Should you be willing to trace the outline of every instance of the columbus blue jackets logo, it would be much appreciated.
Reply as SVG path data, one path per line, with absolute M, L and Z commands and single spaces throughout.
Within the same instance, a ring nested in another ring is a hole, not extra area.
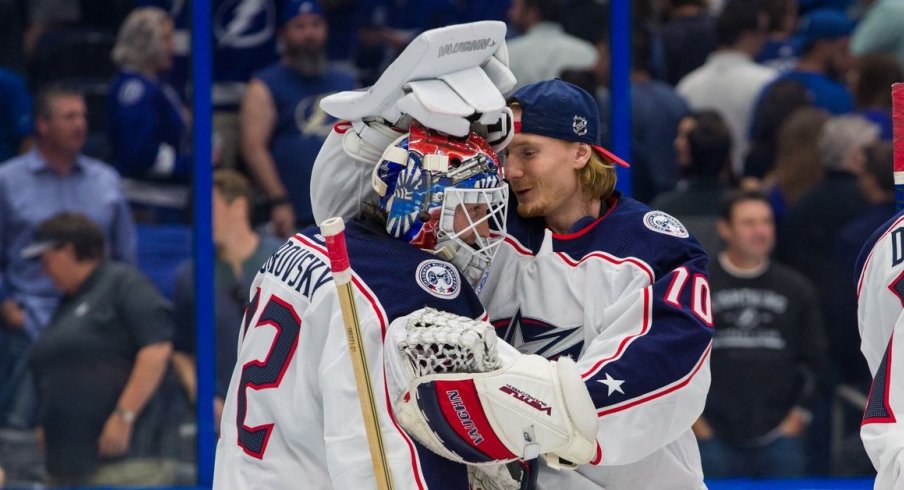
M 645 214 L 643 218 L 644 225 L 649 229 L 656 232 L 673 236 L 680 238 L 685 238 L 689 237 L 689 233 L 682 223 L 677 219 L 661 211 L 650 211 Z
M 461 288 L 461 280 L 457 269 L 449 263 L 437 260 L 425 260 L 416 268 L 416 281 L 422 288 L 432 295 L 444 299 L 452 299 L 457 297 Z
M 581 116 L 575 115 L 573 119 L 573 124 L 572 128 L 574 133 L 579 136 L 582 136 L 586 134 L 588 125 L 587 119 Z
M 549 323 L 542 320 L 523 316 L 519 308 L 512 318 L 496 319 L 491 322 L 496 329 L 497 335 L 524 354 L 537 354 L 549 359 L 555 359 L 561 356 L 566 356 L 577 360 L 583 348 L 583 330 L 582 326 L 560 327 Z

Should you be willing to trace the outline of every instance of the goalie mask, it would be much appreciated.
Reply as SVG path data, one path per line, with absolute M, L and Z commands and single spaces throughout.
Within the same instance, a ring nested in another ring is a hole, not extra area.
M 410 243 L 419 248 L 433 252 L 452 263 L 461 271 L 472 286 L 479 288 L 498 245 L 504 237 L 507 205 L 507 187 L 500 177 L 500 167 L 497 155 L 485 140 L 474 132 L 463 138 L 452 137 L 426 129 L 417 122 L 412 122 L 409 133 L 399 138 L 385 150 L 373 174 L 372 185 L 380 196 L 379 206 L 386 214 L 386 231 L 393 237 Z

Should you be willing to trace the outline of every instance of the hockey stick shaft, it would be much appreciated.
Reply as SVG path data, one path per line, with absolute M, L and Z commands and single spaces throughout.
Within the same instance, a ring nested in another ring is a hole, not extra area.
M 333 217 L 321 223 L 321 233 L 326 241 L 333 277 L 336 284 L 345 330 L 349 353 L 353 369 L 373 467 L 378 490 L 391 490 L 393 486 L 382 438 L 373 387 L 370 379 L 365 349 L 362 339 L 362 333 L 352 285 L 352 275 L 345 240 L 343 218 Z
M 892 94 L 893 112 L 892 116 L 893 122 L 894 175 L 896 208 L 899 210 L 904 209 L 904 83 L 894 83 L 891 88 Z

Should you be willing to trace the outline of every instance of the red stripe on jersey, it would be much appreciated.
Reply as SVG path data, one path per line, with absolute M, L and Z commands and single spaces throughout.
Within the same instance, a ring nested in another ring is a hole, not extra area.
M 582 378 L 586 379 L 595 375 L 602 369 L 603 365 L 615 360 L 621 357 L 626 349 L 627 345 L 648 332 L 651 324 L 651 304 L 650 299 L 651 291 L 651 287 L 648 287 L 643 290 L 643 315 L 641 331 L 634 335 L 630 335 L 623 338 L 616 351 L 613 355 L 607 358 L 601 359 L 590 369 L 582 374 Z
M 686 386 L 693 378 L 703 365 L 711 350 L 712 344 L 711 342 L 699 360 L 693 371 L 689 375 L 679 382 L 663 389 L 657 392 L 653 392 L 642 398 L 635 399 L 621 405 L 617 405 L 607 409 L 596 412 L 599 417 L 616 413 L 653 400 L 666 395 Z
M 513 237 L 510 235 L 506 235 L 503 242 L 507 243 L 513 247 L 517 253 L 527 256 L 534 256 L 531 250 L 524 246 Z
M 610 263 L 618 265 L 629 263 L 636 266 L 645 272 L 648 276 L 651 284 L 655 281 L 655 275 L 652 269 L 644 262 L 635 258 L 618 258 L 604 252 L 593 252 L 584 256 L 578 260 L 573 259 L 563 252 L 556 252 L 569 266 L 576 267 L 593 258 L 601 259 Z
M 391 406 L 385 372 L 381 369 L 384 373 L 383 378 L 384 400 L 384 407 L 387 414 L 393 425 L 408 447 L 413 475 L 418 489 L 422 490 L 426 488 L 423 479 L 416 450 L 412 441 L 405 431 L 399 426 L 394 416 Z M 385 336 L 386 331 L 388 324 L 386 315 L 375 296 L 363 283 L 352 268 L 352 281 L 355 287 L 367 300 L 379 321 L 381 329 L 381 337 Z M 329 257 L 325 248 L 313 242 L 305 236 L 297 233 L 294 238 L 302 242 L 309 247 L 316 250 L 322 254 L 325 260 Z
M 475 386 L 473 380 L 451 381 L 442 381 L 437 380 L 434 385 L 438 402 L 447 422 L 459 436 L 473 447 L 494 460 L 510 459 L 515 457 L 498 438 L 487 418 Z
M 569 240 L 581 237 L 590 231 L 595 227 L 603 220 L 611 214 L 617 206 L 619 201 L 615 199 L 611 199 L 606 202 L 608 209 L 605 214 L 595 220 L 583 228 L 575 232 L 563 234 L 553 232 L 553 238 L 559 240 Z
M 594 457 L 589 463 L 592 465 L 598 465 L 602 460 L 602 451 L 601 446 L 597 440 L 596 445 L 596 453 Z

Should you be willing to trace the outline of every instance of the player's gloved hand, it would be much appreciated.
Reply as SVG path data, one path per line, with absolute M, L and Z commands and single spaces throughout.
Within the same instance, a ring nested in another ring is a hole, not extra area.
M 391 397 L 397 421 L 406 432 L 433 451 L 449 459 L 469 464 L 495 463 L 534 458 L 549 453 L 575 464 L 587 463 L 595 454 L 597 421 L 594 406 L 573 361 L 567 357 L 552 362 L 535 355 L 522 355 L 503 342 L 498 342 L 491 324 L 428 309 L 424 309 L 392 322 L 386 342 L 391 342 L 384 351 Z
M 472 123 L 488 126 L 497 124 L 505 117 L 506 107 L 504 95 L 514 87 L 516 79 L 508 67 L 508 58 L 505 40 L 505 24 L 497 21 L 483 21 L 444 27 L 424 32 L 414 39 L 373 85 L 366 90 L 339 92 L 321 100 L 321 108 L 336 118 L 352 122 L 380 120 L 403 130 L 407 129 L 407 120 L 416 119 L 427 127 L 455 136 L 465 136 L 470 132 Z M 355 123 L 356 132 L 360 125 Z

